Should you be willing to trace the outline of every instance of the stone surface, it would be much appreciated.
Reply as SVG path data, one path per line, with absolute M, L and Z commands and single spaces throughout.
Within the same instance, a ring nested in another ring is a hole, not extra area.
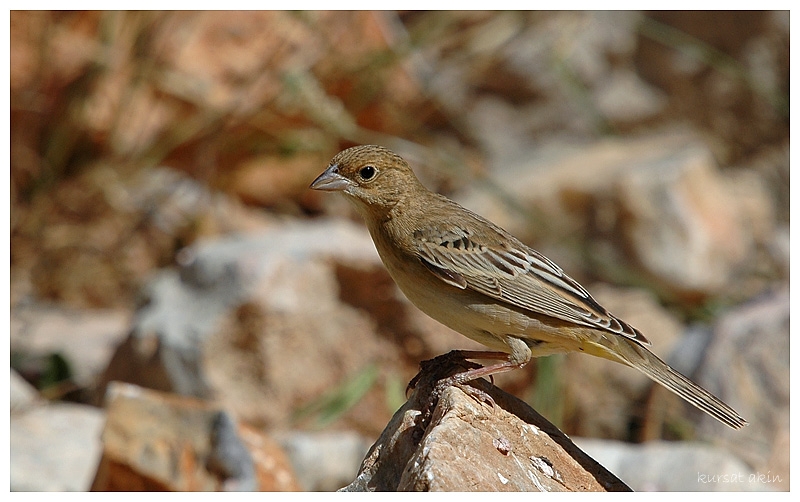
M 116 346 L 124 337 L 130 314 L 123 309 L 109 310 L 88 310 L 74 309 L 52 305 L 32 303 L 15 305 L 10 311 L 11 325 L 10 345 L 13 352 L 29 357 L 40 357 L 55 353 L 59 354 L 66 359 L 70 366 L 75 383 L 82 386 L 93 384 L 95 379 L 103 370 Z
M 621 223 L 621 231 L 636 260 L 644 270 L 677 294 L 706 296 L 720 291 L 731 282 L 733 272 L 746 257 L 753 239 L 745 230 L 745 220 L 734 193 L 728 186 L 709 150 L 701 144 L 690 142 L 665 155 L 636 163 L 616 185 Z
M 654 441 L 641 444 L 632 444 L 595 439 L 575 438 L 576 443 L 595 459 L 626 482 L 634 491 L 669 491 L 692 492 L 723 491 L 773 491 L 776 486 L 775 480 L 768 481 L 744 462 L 727 450 L 702 443 Z
M 356 474 L 361 462 L 371 445 L 371 440 L 360 434 L 350 431 L 322 431 L 316 432 L 290 431 L 276 435 L 276 440 L 281 444 L 293 466 L 299 483 L 304 491 L 334 491 L 348 484 Z
M 9 390 L 10 398 L 10 411 L 12 414 L 21 412 L 38 404 L 42 404 L 40 398 L 36 389 L 20 376 L 13 368 L 10 372 Z
M 31 407 L 20 413 L 12 413 L 9 426 L 10 448 L 10 491 L 85 491 L 89 489 L 101 455 L 100 437 L 105 413 L 94 407 L 69 403 L 50 403 Z
M 431 393 L 437 380 L 464 368 L 445 358 L 437 358 L 422 371 L 409 401 L 398 410 L 378 440 L 369 450 L 356 479 L 342 491 L 605 491 L 628 490 L 627 486 L 582 452 L 561 432 L 523 402 L 482 380 L 472 382 L 475 388 L 491 397 L 494 405 L 466 394 L 459 388 L 447 386 L 433 409 Z
M 571 274 L 580 278 L 581 268 L 599 268 L 619 281 L 646 283 L 662 296 L 696 301 L 718 293 L 729 285 L 753 251 L 757 235 L 769 232 L 769 195 L 760 183 L 743 184 L 722 173 L 708 149 L 690 130 L 674 128 L 622 139 L 610 138 L 589 143 L 551 139 L 522 148 L 498 148 L 498 154 L 489 159 L 488 180 L 457 195 L 458 202 L 493 221 L 523 240 L 532 243 Z M 561 243 L 552 253 L 548 243 Z
M 137 383 L 152 388 L 201 397 L 208 396 L 213 392 L 204 357 L 214 354 L 211 364 L 226 364 L 219 360 L 218 343 L 208 350 L 204 346 L 216 331 L 225 327 L 226 316 L 257 322 L 261 315 L 275 314 L 276 332 L 283 327 L 290 339 L 285 319 L 302 311 L 304 327 L 321 340 L 333 336 L 344 324 L 350 332 L 369 332 L 369 321 L 352 310 L 318 325 L 305 314 L 308 305 L 332 310 L 337 303 L 335 278 L 324 262 L 332 256 L 346 256 L 349 260 L 375 262 L 377 256 L 367 234 L 353 224 L 319 222 L 311 224 L 289 224 L 255 235 L 246 235 L 199 244 L 182 252 L 182 267 L 178 270 L 163 270 L 149 283 L 143 294 L 146 300 L 135 316 L 129 338 L 119 349 L 107 369 L 103 381 L 119 380 Z M 258 338 L 262 333 L 239 333 L 240 339 L 235 341 L 242 351 L 250 349 L 249 343 L 263 343 Z M 275 332 L 275 341 L 265 340 L 266 349 L 285 340 Z M 255 341 L 246 337 L 257 336 Z M 244 305 L 243 311 L 235 312 Z
M 115 379 L 151 388 L 186 395 L 217 398 L 241 420 L 258 426 L 289 427 L 292 412 L 376 363 L 386 375 L 396 378 L 406 372 L 411 373 L 419 360 L 453 348 L 478 348 L 474 343 L 426 317 L 402 296 L 380 261 L 363 225 L 340 220 L 319 220 L 312 223 L 291 223 L 276 225 L 260 233 L 200 243 L 182 252 L 182 266 L 177 270 L 163 270 L 145 287 L 143 305 L 135 314 L 130 333 L 107 366 L 100 387 Z M 352 413 L 378 433 L 391 412 L 374 402 L 360 402 Z
M 181 491 L 297 491 L 298 486 L 287 459 L 275 442 L 255 429 L 236 425 L 229 415 L 216 406 L 197 399 L 170 395 L 127 384 L 114 383 L 110 386 L 107 401 L 107 418 L 102 437 L 103 453 L 92 487 L 92 491 L 147 491 L 158 490 Z
M 760 473 L 780 476 L 782 482 L 773 484 L 779 489 L 789 489 L 790 373 L 790 290 L 786 287 L 776 289 L 735 308 L 722 315 L 713 327 L 714 335 L 697 381 L 719 396 L 740 412 L 751 424 L 741 431 L 728 431 L 702 416 L 698 427 L 700 437 L 724 446 L 749 463 Z
M 656 116 L 665 109 L 666 99 L 663 93 L 645 82 L 631 69 L 614 70 L 595 88 L 594 97 L 597 107 L 605 119 L 615 123 L 619 126 L 628 123 L 636 123 Z

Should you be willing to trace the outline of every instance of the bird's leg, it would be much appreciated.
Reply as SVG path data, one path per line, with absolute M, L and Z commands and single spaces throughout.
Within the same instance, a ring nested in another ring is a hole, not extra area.
M 483 367 L 483 366 L 471 369 L 451 376 L 440 381 L 446 382 L 452 385 L 462 384 L 476 379 L 502 373 L 523 367 L 526 363 L 517 363 L 507 360 L 496 364 Z M 508 360 L 508 354 L 503 354 L 504 358 Z
M 464 385 L 468 382 L 485 377 L 492 377 L 492 375 L 509 371 L 522 367 L 526 363 L 515 363 L 508 360 L 508 355 L 503 353 L 496 353 L 503 356 L 506 360 L 499 363 L 483 367 L 481 366 L 461 372 L 440 380 L 435 387 L 433 392 L 437 398 L 448 386 L 455 386 L 459 388 L 467 394 L 479 401 L 484 402 L 494 407 L 495 403 L 492 397 L 484 391 L 469 385 Z
M 454 357 L 460 357 L 466 359 L 493 359 L 502 361 L 485 367 L 479 366 L 470 368 L 466 371 L 452 375 L 439 381 L 433 390 L 436 396 L 448 386 L 453 385 L 457 386 L 474 398 L 494 406 L 494 401 L 487 393 L 472 386 L 463 385 L 469 381 L 488 376 L 491 380 L 492 375 L 502 373 L 523 367 L 532 357 L 531 349 L 523 339 L 507 336 L 502 339 L 510 349 L 509 353 L 493 351 L 453 351 Z

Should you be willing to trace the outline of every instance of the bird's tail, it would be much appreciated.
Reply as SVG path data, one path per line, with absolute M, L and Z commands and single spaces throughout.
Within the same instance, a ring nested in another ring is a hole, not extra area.
M 669 366 L 657 356 L 644 347 L 634 341 L 618 337 L 603 337 L 602 341 L 594 342 L 589 342 L 595 350 L 586 351 L 596 355 L 621 362 L 639 370 L 656 382 L 660 384 L 701 410 L 733 429 L 740 429 L 749 423 L 733 409 L 718 398 Z

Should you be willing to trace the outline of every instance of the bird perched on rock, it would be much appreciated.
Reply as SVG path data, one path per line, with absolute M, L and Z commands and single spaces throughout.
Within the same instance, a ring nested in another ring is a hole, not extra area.
M 381 258 L 391 276 L 410 301 L 425 313 L 454 330 L 492 349 L 488 351 L 459 351 L 466 358 L 492 359 L 501 361 L 485 367 L 473 367 L 452 377 L 451 383 L 461 383 L 524 366 L 533 357 L 570 352 L 582 352 L 631 366 L 728 426 L 737 429 L 748 424 L 739 414 L 716 397 L 670 367 L 647 348 L 651 344 L 640 331 L 609 313 L 577 282 L 550 260 L 489 221 L 423 186 L 404 159 L 384 147 L 368 145 L 346 149 L 333 157 L 328 167 L 311 185 L 312 189 L 342 192 L 363 218 Z

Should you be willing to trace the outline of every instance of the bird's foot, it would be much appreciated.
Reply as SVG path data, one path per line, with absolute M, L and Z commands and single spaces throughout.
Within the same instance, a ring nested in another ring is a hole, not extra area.
M 482 368 L 480 364 L 470 361 L 464 351 L 454 350 L 447 353 L 428 360 L 420 362 L 420 370 L 407 385 L 406 394 L 415 389 L 420 382 L 424 378 L 428 385 L 432 382 L 437 382 L 451 378 L 468 370 Z M 453 375 L 453 371 L 456 367 L 465 371 Z M 462 380 L 461 383 L 465 382 L 467 380 Z

